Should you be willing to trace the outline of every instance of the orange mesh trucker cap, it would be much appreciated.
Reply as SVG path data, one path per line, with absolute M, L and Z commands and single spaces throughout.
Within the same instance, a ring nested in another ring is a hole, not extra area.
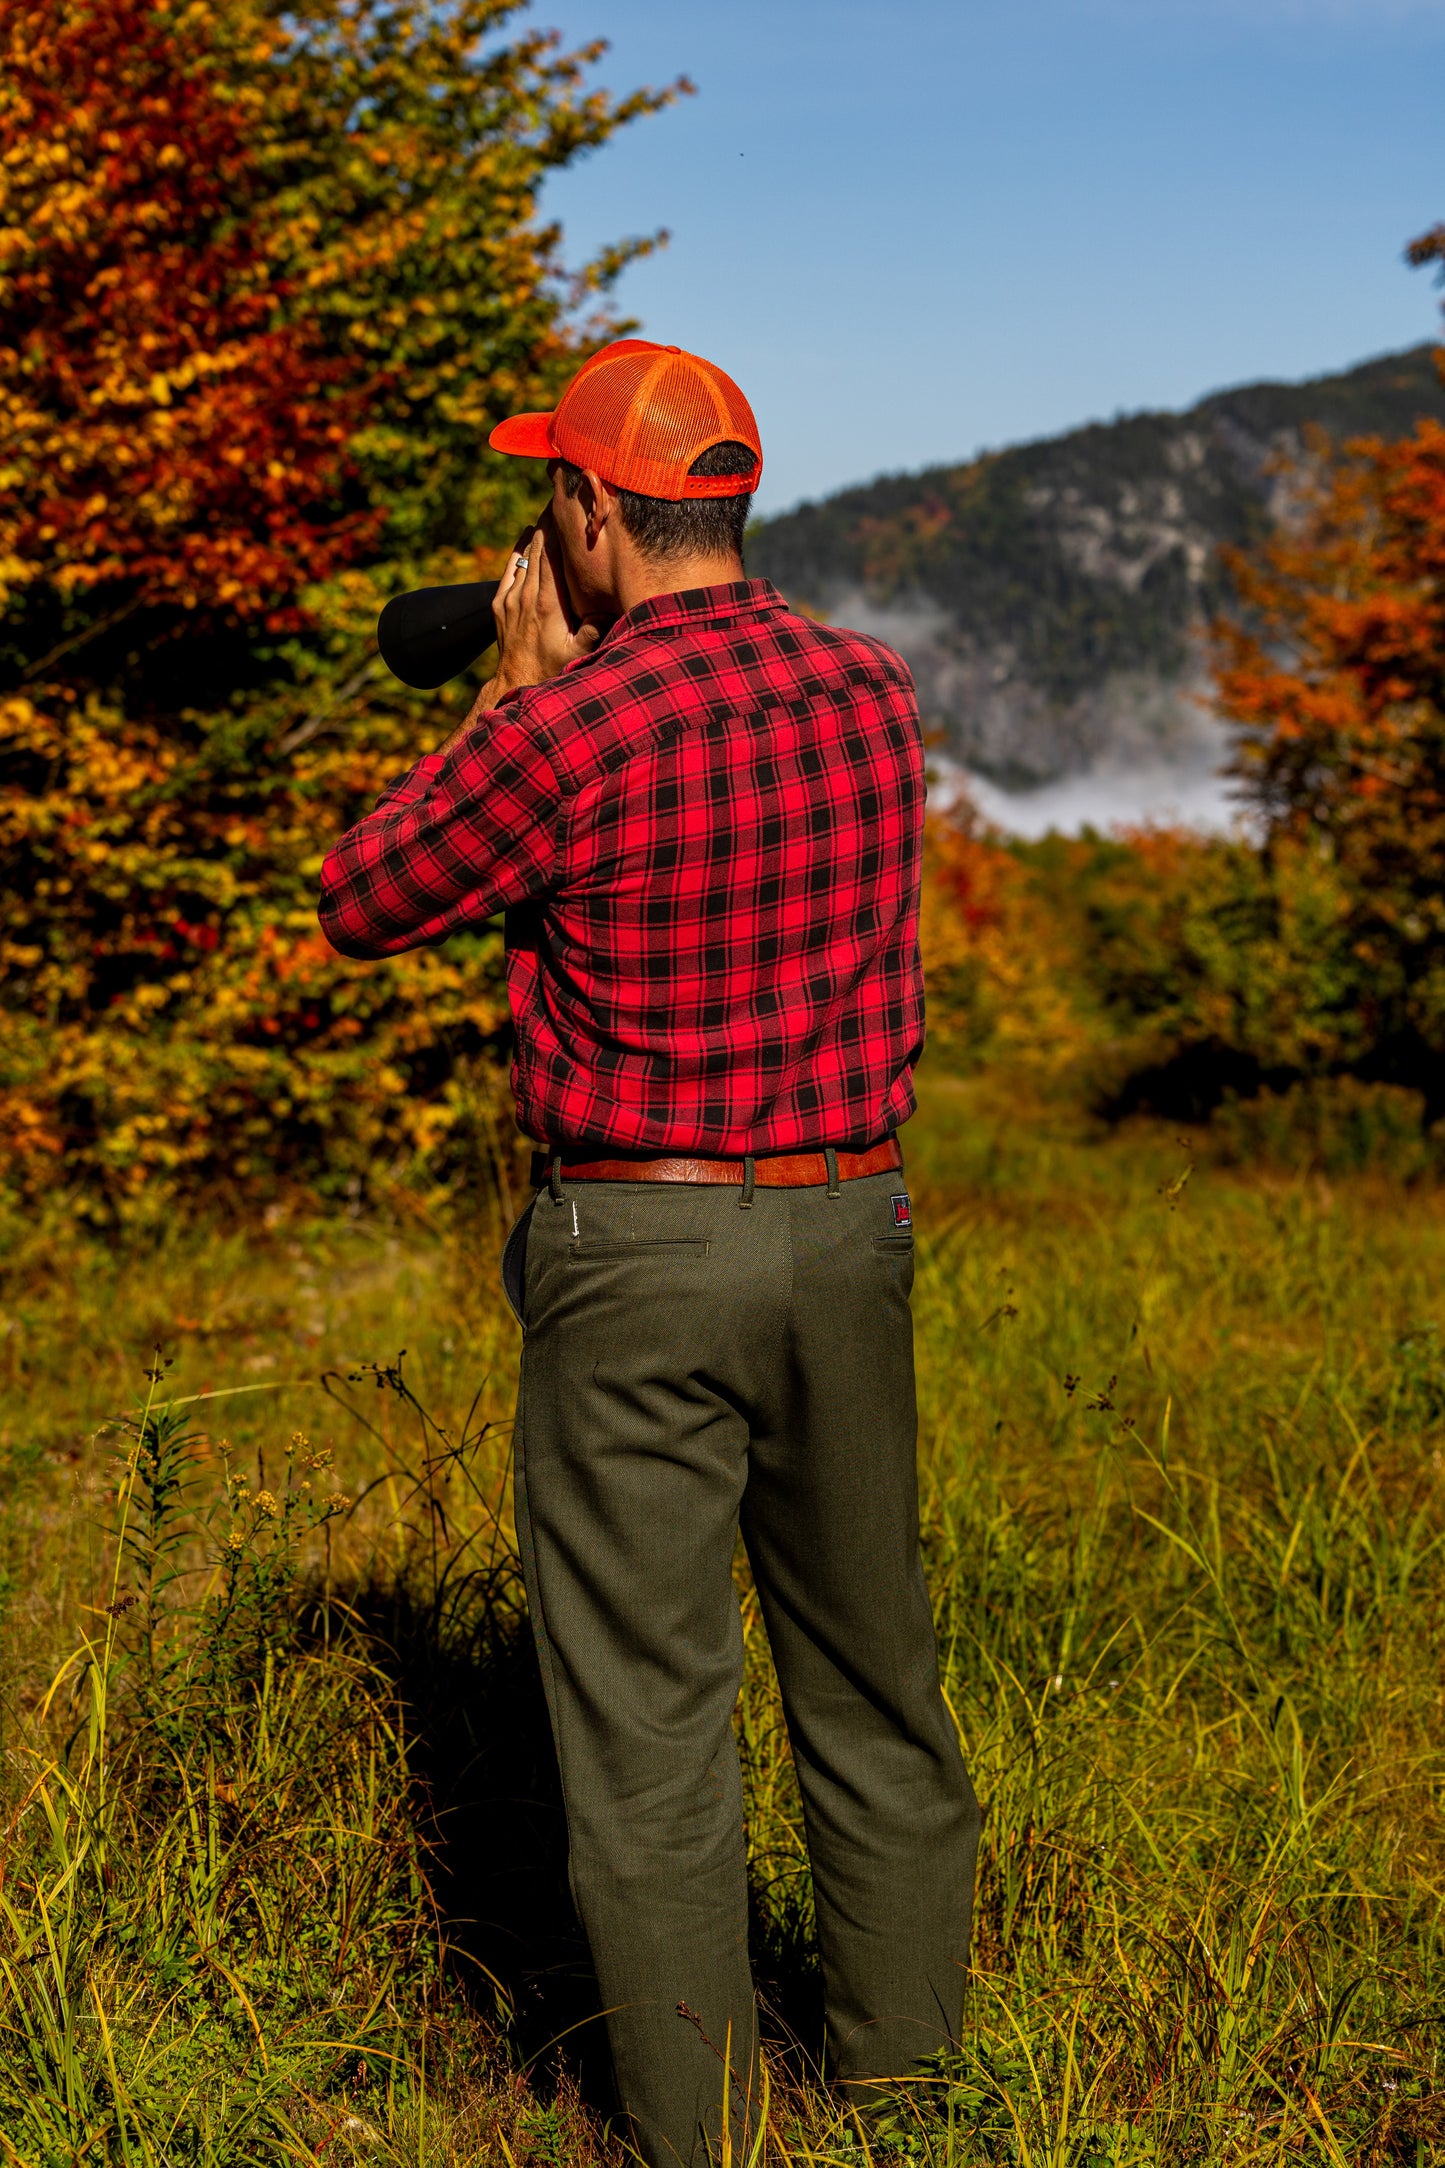
M 546 459 L 559 457 L 599 475 L 613 486 L 667 501 L 740 495 L 755 490 L 762 468 L 761 444 L 754 415 L 739 387 L 717 366 L 676 347 L 621 339 L 585 362 L 552 412 L 522 414 L 501 422 L 490 434 L 489 444 L 503 453 Z M 741 442 L 755 453 L 757 463 L 749 475 L 693 476 L 687 471 L 700 454 L 723 441 Z

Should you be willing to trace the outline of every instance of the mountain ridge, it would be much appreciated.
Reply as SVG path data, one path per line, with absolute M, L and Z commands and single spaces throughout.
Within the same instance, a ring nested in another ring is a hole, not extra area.
M 1312 428 L 1340 443 L 1362 435 L 1404 436 L 1425 413 L 1445 421 L 1445 391 L 1429 344 L 1295 384 L 1265 380 L 1211 393 L 1184 411 L 1146 410 L 957 462 L 859 484 L 760 522 L 748 533 L 748 565 L 807 608 L 890 641 L 914 669 L 922 714 L 954 762 L 1016 792 L 1139 760 L 1183 768 L 1219 757 L 1224 726 L 1210 714 L 1201 634 L 1209 617 L 1231 599 L 1220 546 L 1254 546 L 1291 514 Z

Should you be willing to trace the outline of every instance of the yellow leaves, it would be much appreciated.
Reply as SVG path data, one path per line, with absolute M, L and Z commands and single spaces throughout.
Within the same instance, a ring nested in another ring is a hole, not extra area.
M 0 224 L 0 268 L 31 252 L 32 245 L 28 233 L 21 227 Z
M 948 1064 L 971 1067 L 984 1060 L 1004 1061 L 1041 1073 L 1057 1073 L 1079 1057 L 1089 1043 L 1095 1027 L 1069 985 L 1076 961 L 1065 925 L 1033 892 L 1022 867 L 1001 842 L 968 833 L 944 819 L 930 824 L 922 894 L 921 929 L 930 1043 Z
M 432 14 L 414 46 L 373 1 L 327 13 L 334 58 L 280 66 L 288 30 L 259 0 L 195 0 L 141 11 L 123 41 L 91 51 L 115 13 L 82 0 L 10 0 L 0 14 L 0 596 L 42 583 L 66 634 L 138 594 L 176 644 L 153 652 L 143 720 L 90 695 L 117 642 L 81 639 L 32 698 L 0 702 L 0 739 L 28 778 L 0 807 L 0 962 L 8 1003 L 0 1045 L 0 1126 L 55 1138 L 72 1191 L 129 1205 L 213 1181 L 341 1179 L 446 1147 L 460 1123 L 455 1047 L 484 1045 L 506 1027 L 498 939 L 365 967 L 332 956 L 311 921 L 316 872 L 341 823 L 449 719 L 448 702 L 395 704 L 372 683 L 339 708 L 337 733 L 280 756 L 288 731 L 357 673 L 381 602 L 402 581 L 473 577 L 475 554 L 516 531 L 519 489 L 477 455 L 498 405 L 548 404 L 575 348 L 557 297 L 555 239 L 527 229 L 546 170 L 616 127 L 621 106 L 577 103 L 577 67 L 526 41 L 501 49 L 492 4 Z M 257 654 L 205 684 L 216 612 L 256 605 L 270 616 L 260 648 L 286 639 L 291 595 L 312 615 L 304 653 L 319 677 L 274 698 L 257 726 Z M 324 553 L 358 501 L 386 510 L 415 561 L 346 568 L 348 543 Z M 24 101 L 63 51 L 86 93 L 35 125 Z M 354 132 L 332 125 L 341 97 L 367 117 Z M 50 1174 L 5 1172 L 1 1176 L 36 1197 Z M 307 177 L 294 180 L 294 145 L 309 145 Z M 487 79 L 469 74 L 483 38 Z
M 16 748 L 39 742 L 39 727 L 44 727 L 32 701 L 23 695 L 13 694 L 0 698 L 0 737 L 9 738 Z
M 0 1093 L 0 1150 L 11 1156 L 32 1175 L 46 1183 L 52 1172 L 43 1162 L 57 1160 L 64 1151 L 64 1139 L 54 1120 L 53 1111 L 20 1093 Z M 38 1154 L 42 1164 L 38 1169 L 35 1163 Z

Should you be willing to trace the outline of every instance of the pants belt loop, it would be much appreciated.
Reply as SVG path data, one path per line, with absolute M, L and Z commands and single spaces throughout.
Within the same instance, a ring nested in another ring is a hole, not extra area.
M 755 1156 L 750 1154 L 745 1154 L 743 1160 L 743 1182 L 741 1195 L 739 1201 L 739 1208 L 751 1209 L 754 1201 L 755 1173 Z
M 829 1198 L 836 1198 L 840 1197 L 838 1158 L 836 1150 L 831 1147 L 825 1147 L 823 1153 L 827 1174 L 827 1189 L 826 1193 Z
M 561 1205 L 565 1201 L 561 1185 L 561 1177 L 562 1159 L 560 1154 L 555 1154 L 551 1161 L 548 1186 L 553 1205 Z

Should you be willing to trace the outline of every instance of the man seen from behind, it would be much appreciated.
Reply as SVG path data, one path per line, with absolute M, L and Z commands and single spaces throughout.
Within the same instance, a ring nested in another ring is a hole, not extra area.
M 504 421 L 493 445 L 549 464 L 551 504 L 514 553 L 497 600 L 498 666 L 459 732 L 392 785 L 326 860 L 320 921 L 343 954 L 375 959 L 505 916 L 518 1122 L 535 1141 L 536 1198 L 509 1240 L 504 1275 L 525 1329 L 516 1433 L 516 1525 L 567 1810 L 573 1886 L 596 1969 L 622 2105 L 648 2168 L 692 2168 L 717 2150 L 724 2109 L 743 2151 L 759 2095 L 741 1789 L 731 1722 L 744 1660 L 732 1558 L 741 1529 L 776 1665 L 806 1816 L 833 2083 L 862 2106 L 958 2037 L 979 1815 L 944 1702 L 918 1546 L 912 1335 L 913 1222 L 896 1133 L 911 1113 L 924 1024 L 917 929 L 924 780 L 914 689 L 903 661 L 878 641 L 803 619 L 742 565 L 743 530 L 762 455 L 752 410 L 722 370 L 680 350 L 627 339 L 587 362 L 552 413 Z

